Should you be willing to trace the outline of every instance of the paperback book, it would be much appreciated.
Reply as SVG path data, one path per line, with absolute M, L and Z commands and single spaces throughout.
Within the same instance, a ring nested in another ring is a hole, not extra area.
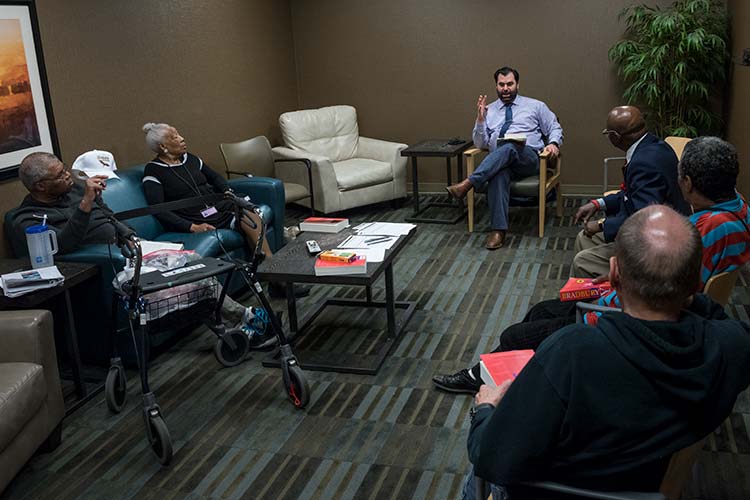
M 534 354 L 534 350 L 519 350 L 513 351 L 490 353 L 480 355 L 480 369 L 482 381 L 486 384 L 493 387 L 497 387 L 507 380 L 515 379 Z
M 598 298 L 611 290 L 611 284 L 607 281 L 601 283 L 595 284 L 591 278 L 570 278 L 560 290 L 560 301 L 583 301 Z
M 357 256 L 354 260 L 345 262 L 343 261 L 332 261 L 320 259 L 321 258 L 316 259 L 314 268 L 316 276 L 346 275 L 351 274 L 365 274 L 367 269 L 365 256 Z
M 313 217 L 309 217 L 301 222 L 299 225 L 301 231 L 333 233 L 337 233 L 345 228 L 349 226 L 349 220 L 346 218 L 335 218 Z

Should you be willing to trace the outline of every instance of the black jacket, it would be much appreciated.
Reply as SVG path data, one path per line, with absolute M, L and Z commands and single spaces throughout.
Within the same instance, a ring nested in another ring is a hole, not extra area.
M 683 197 L 677 183 L 677 168 L 678 160 L 672 148 L 653 134 L 648 133 L 638 145 L 624 171 L 624 179 L 625 189 L 604 198 L 607 216 L 603 229 L 604 240 L 608 242 L 614 241 L 616 235 L 625 219 L 640 209 L 652 204 L 666 204 L 686 216 L 690 215 L 690 209 Z
M 551 480 L 592 488 L 642 490 L 657 490 L 671 454 L 699 440 L 711 432 L 730 414 L 738 394 L 750 384 L 750 338 L 748 325 L 732 320 L 706 319 L 686 311 L 678 322 L 641 321 L 622 313 L 607 313 L 601 317 L 597 326 L 571 325 L 554 334 L 543 343 L 496 408 L 486 407 L 478 412 L 471 428 L 468 442 L 469 456 L 479 476 L 498 484 L 509 485 L 524 480 Z

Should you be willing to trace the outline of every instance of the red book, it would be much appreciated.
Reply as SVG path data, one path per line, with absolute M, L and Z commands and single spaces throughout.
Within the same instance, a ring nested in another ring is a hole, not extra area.
M 316 276 L 325 276 L 347 274 L 366 274 L 366 256 L 358 256 L 353 261 L 349 262 L 333 261 L 329 261 L 318 258 L 316 259 L 314 268 Z
M 595 285 L 592 278 L 570 278 L 560 290 L 560 301 L 583 301 L 598 298 L 611 290 L 611 284 L 607 281 Z
M 519 350 L 513 351 L 490 353 L 480 355 L 480 365 L 481 377 L 485 384 L 495 387 L 497 387 L 507 380 L 515 379 L 534 354 L 534 350 Z

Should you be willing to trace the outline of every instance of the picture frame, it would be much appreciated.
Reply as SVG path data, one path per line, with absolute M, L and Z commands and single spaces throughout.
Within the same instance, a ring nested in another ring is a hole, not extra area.
M 42 50 L 35 4 L 33 0 L 0 1 L 0 181 L 17 177 L 21 160 L 32 152 L 48 152 L 60 156 Z

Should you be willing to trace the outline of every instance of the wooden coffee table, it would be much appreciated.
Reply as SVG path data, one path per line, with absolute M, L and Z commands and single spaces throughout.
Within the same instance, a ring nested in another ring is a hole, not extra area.
M 295 352 L 303 368 L 309 370 L 332 371 L 347 373 L 370 374 L 376 373 L 415 311 L 417 302 L 395 301 L 392 267 L 394 260 L 416 232 L 415 228 L 408 234 L 400 237 L 386 253 L 383 262 L 368 263 L 366 274 L 326 276 L 316 276 L 314 272 L 315 257 L 308 254 L 305 241 L 315 239 L 324 250 L 333 248 L 354 232 L 350 228 L 335 234 L 304 232 L 259 266 L 258 277 L 262 280 L 287 283 L 287 302 L 291 337 L 299 339 L 306 334 L 306 330 L 327 306 L 360 307 L 385 309 L 387 317 L 387 338 L 373 354 L 341 353 L 326 351 L 299 350 L 295 348 Z M 366 299 L 330 298 L 320 301 L 298 326 L 296 303 L 293 292 L 293 283 L 365 286 Z M 371 288 L 378 278 L 385 274 L 385 302 L 373 301 Z M 279 366 L 277 352 L 263 362 L 263 366 Z M 396 319 L 396 309 L 403 309 L 402 313 Z

